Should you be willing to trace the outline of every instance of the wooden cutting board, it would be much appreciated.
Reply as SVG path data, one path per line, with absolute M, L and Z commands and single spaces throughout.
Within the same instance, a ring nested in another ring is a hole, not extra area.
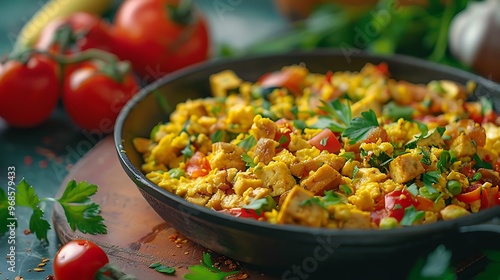
M 139 279 L 182 279 L 185 274 L 189 272 L 188 266 L 200 264 L 204 252 L 210 252 L 214 262 L 221 262 L 221 269 L 228 269 L 228 265 L 224 264 L 225 258 L 182 237 L 152 209 L 123 170 L 119 162 L 112 137 L 108 136 L 100 142 L 79 161 L 72 168 L 62 184 L 57 197 L 61 195 L 68 181 L 74 179 L 78 182 L 83 181 L 100 186 L 98 192 L 91 198 L 101 206 L 102 214 L 109 233 L 101 235 L 90 235 L 72 231 L 67 222 L 61 207 L 54 207 L 53 214 L 53 222 L 55 230 L 61 242 L 65 243 L 73 239 L 81 238 L 90 240 L 101 246 L 107 253 L 111 262 L 120 267 L 123 271 L 134 275 Z M 230 279 L 244 279 L 246 274 L 249 279 L 278 279 L 271 276 L 249 268 L 240 263 L 240 273 Z M 176 272 L 174 276 L 164 275 L 147 267 L 156 261 L 168 266 L 176 267 Z

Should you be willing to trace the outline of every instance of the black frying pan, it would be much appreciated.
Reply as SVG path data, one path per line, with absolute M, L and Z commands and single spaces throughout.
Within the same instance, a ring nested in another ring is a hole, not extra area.
M 495 108 L 500 108 L 500 85 L 467 72 L 403 56 L 380 57 L 364 53 L 355 53 L 339 50 L 329 50 L 215 61 L 191 67 L 166 76 L 145 88 L 127 104 L 120 114 L 116 123 L 114 136 L 119 159 L 125 171 L 135 183 L 144 197 L 162 218 L 191 240 L 216 252 L 263 269 L 271 268 L 285 279 L 310 279 L 314 276 L 331 272 L 335 275 L 351 266 L 354 270 L 344 275 L 356 275 L 364 271 L 373 276 L 388 269 L 400 274 L 414 262 L 414 258 L 425 252 L 437 244 L 449 242 L 466 242 L 470 234 L 464 233 L 479 231 L 500 233 L 500 225 L 485 223 L 500 217 L 500 206 L 450 221 L 441 221 L 433 224 L 386 230 L 334 230 L 287 225 L 274 225 L 249 219 L 237 218 L 210 210 L 187 202 L 183 199 L 160 188 L 147 179 L 140 171 L 142 157 L 134 150 L 132 139 L 139 136 L 147 138 L 153 126 L 168 119 L 168 113 L 158 102 L 157 95 L 164 96 L 173 110 L 178 103 L 190 98 L 207 97 L 210 93 L 208 76 L 230 68 L 245 80 L 254 81 L 263 74 L 293 64 L 304 63 L 311 72 L 325 73 L 329 70 L 347 70 L 358 71 L 367 63 L 387 62 L 393 78 L 419 83 L 442 79 L 453 80 L 463 84 L 470 80 L 476 81 L 478 85 L 475 95 L 489 97 L 494 100 Z

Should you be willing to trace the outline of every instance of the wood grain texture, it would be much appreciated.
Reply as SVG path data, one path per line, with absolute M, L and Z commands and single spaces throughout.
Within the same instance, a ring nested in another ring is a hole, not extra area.
M 213 262 L 222 261 L 226 259 L 182 237 L 152 209 L 123 170 L 119 163 L 112 136 L 108 136 L 99 143 L 73 167 L 63 182 L 56 197 L 61 195 L 68 181 L 74 179 L 78 182 L 85 181 L 99 186 L 99 191 L 91 198 L 101 206 L 102 214 L 109 233 L 101 235 L 90 235 L 72 231 L 66 221 L 63 210 L 60 206 L 54 207 L 52 215 L 55 230 L 62 244 L 74 239 L 80 238 L 91 240 L 103 248 L 107 253 L 111 262 L 115 264 L 125 272 L 135 275 L 139 279 L 182 279 L 184 274 L 189 273 L 188 266 L 200 264 L 203 252 L 211 252 Z M 176 267 L 175 277 L 164 275 L 147 267 L 153 262 L 160 262 L 165 265 Z M 241 274 L 247 274 L 249 279 L 276 279 L 276 277 L 269 276 L 240 264 Z M 226 265 L 222 265 L 222 269 L 227 269 Z

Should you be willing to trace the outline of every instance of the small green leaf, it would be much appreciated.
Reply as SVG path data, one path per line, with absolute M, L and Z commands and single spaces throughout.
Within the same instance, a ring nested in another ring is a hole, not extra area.
M 158 262 L 156 262 L 151 264 L 147 267 L 151 268 L 155 268 L 161 266 L 162 264 Z
M 39 196 L 35 193 L 35 189 L 23 178 L 20 182 L 16 187 L 16 206 L 22 206 L 29 207 L 33 209 L 37 209 L 40 202 Z
M 242 207 L 242 208 L 255 210 L 256 214 L 260 216 L 261 211 L 269 211 L 276 208 L 276 203 L 273 198 L 269 195 L 259 199 L 254 200 L 250 203 L 247 205 Z
M 211 136 L 211 140 L 213 143 L 220 142 L 223 140 L 224 135 L 224 131 L 219 129 L 220 130 L 216 130 Z
M 435 194 L 439 192 L 433 187 L 434 182 L 435 183 L 438 183 L 438 178 L 442 177 L 439 171 L 430 171 L 428 172 L 427 172 L 422 175 L 423 179 L 422 178 L 425 187 L 427 187 L 427 191 L 431 194 Z
M 257 142 L 253 135 L 250 135 L 237 144 L 240 147 L 248 151 L 249 150 L 254 146 L 258 143 Z
M 416 211 L 415 207 L 412 205 L 406 208 L 405 207 L 403 219 L 401 220 L 400 224 L 404 226 L 410 226 L 415 222 L 422 219 L 425 215 L 425 211 Z
M 380 127 L 375 113 L 372 109 L 361 113 L 361 117 L 357 117 L 352 120 L 350 124 L 345 130 L 342 134 L 343 137 L 349 138 L 349 143 L 352 144 L 365 139 L 373 128 Z
M 384 106 L 383 111 L 384 115 L 390 118 L 395 121 L 400 120 L 398 119 L 412 120 L 413 114 L 414 113 L 415 109 L 409 106 L 400 106 L 398 105 L 394 102 L 389 102 L 388 104 Z
M 29 222 L 29 228 L 32 233 L 35 233 L 36 237 L 40 240 L 47 241 L 48 230 L 51 228 L 49 223 L 48 222 L 48 221 L 43 218 L 44 214 L 42 210 L 38 208 L 34 209 Z
M 161 121 L 160 123 L 159 123 L 153 127 L 150 133 L 150 138 L 153 142 L 154 141 L 156 137 L 155 136 L 156 134 L 159 130 L 162 125 Z
M 474 167 L 477 168 L 479 168 L 492 169 L 493 167 L 491 163 L 484 161 L 479 157 L 477 153 L 475 155 L 474 153 L 473 159 L 475 163 Z
M 328 190 L 330 191 L 325 191 L 325 195 L 323 198 L 323 205 L 326 206 L 338 204 L 346 203 L 346 201 L 345 197 L 342 196 L 337 194 L 332 190 Z
M 170 267 L 163 265 L 159 265 L 161 266 L 154 267 L 155 271 L 166 274 L 171 274 L 175 273 L 176 269 L 174 267 Z
M 345 194 L 348 195 L 352 194 L 352 191 L 350 187 L 346 185 L 340 185 L 340 187 Z
M 62 195 L 58 200 L 61 203 L 85 203 L 89 201 L 89 196 L 93 195 L 97 192 L 98 188 L 96 185 L 88 184 L 85 180 L 77 184 L 75 180 L 68 181 L 68 183 Z
M 107 233 L 107 229 L 103 222 L 105 220 L 99 215 L 100 211 L 100 206 L 94 203 L 82 204 L 75 204 L 61 203 L 66 216 L 68 222 L 72 230 L 78 230 L 83 233 L 98 234 L 103 234 Z
M 254 159 L 250 157 L 247 153 L 243 153 L 241 157 L 242 157 L 242 159 L 246 164 L 246 166 L 252 168 L 256 166 L 256 165 L 253 160 Z

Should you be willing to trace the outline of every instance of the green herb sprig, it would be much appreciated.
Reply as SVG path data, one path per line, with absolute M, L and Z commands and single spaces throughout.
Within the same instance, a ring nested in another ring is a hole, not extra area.
M 89 184 L 85 181 L 78 183 L 74 180 L 69 181 L 61 197 L 59 198 L 39 198 L 35 191 L 35 188 L 28 183 L 25 179 L 22 179 L 16 187 L 15 202 L 15 207 L 24 207 L 31 208 L 33 212 L 30 218 L 29 225 L 29 230 L 36 235 L 39 240 L 48 242 L 47 238 L 48 232 L 52 227 L 44 217 L 44 211 L 40 208 L 40 204 L 45 201 L 57 202 L 63 208 L 68 224 L 72 230 L 90 234 L 103 234 L 107 233 L 107 229 L 104 223 L 104 219 L 100 214 L 100 206 L 91 201 L 90 197 L 97 192 L 99 186 Z M 1 217 L 0 232 L 1 236 L 8 231 L 7 225 L 8 217 L 13 215 L 7 210 L 9 205 L 4 189 L 0 189 L 0 213 Z

